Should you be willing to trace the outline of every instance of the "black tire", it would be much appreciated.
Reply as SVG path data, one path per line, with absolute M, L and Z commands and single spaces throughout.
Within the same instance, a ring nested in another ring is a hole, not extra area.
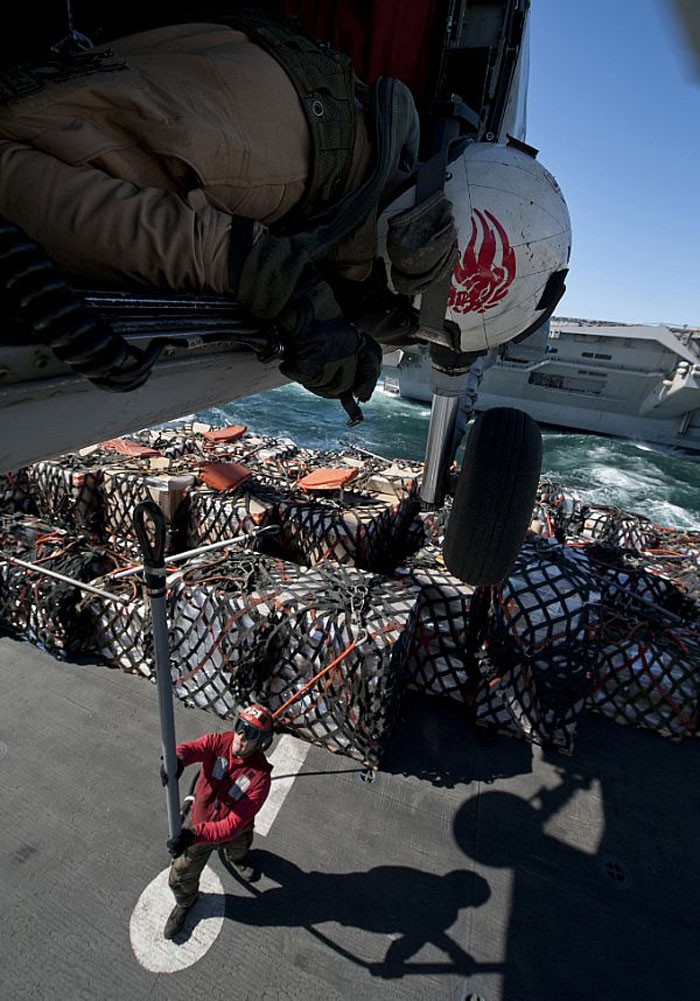
M 475 586 L 492 586 L 502 582 L 513 565 L 531 522 L 542 461 L 542 439 L 537 423 L 525 413 L 513 408 L 495 408 L 481 413 L 469 433 L 452 509 L 449 517 L 442 553 L 448 570 L 461 580 Z

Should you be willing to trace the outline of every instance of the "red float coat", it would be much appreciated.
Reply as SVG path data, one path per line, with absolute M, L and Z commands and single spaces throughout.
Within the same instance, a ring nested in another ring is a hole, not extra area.
M 272 766 L 261 751 L 257 750 L 246 760 L 235 756 L 232 751 L 233 731 L 222 733 L 210 733 L 196 740 L 182 743 L 177 746 L 176 753 L 186 766 L 194 762 L 201 762 L 192 811 L 192 827 L 196 837 L 195 844 L 218 844 L 234 840 L 249 826 L 267 798 L 270 788 Z

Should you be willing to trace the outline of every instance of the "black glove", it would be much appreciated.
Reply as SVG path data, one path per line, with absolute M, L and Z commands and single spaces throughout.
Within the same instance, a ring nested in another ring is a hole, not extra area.
M 409 295 L 423 294 L 434 282 L 451 273 L 457 258 L 457 234 L 452 213 L 452 206 L 442 192 L 437 192 L 424 202 L 389 219 L 387 237 L 387 251 L 392 263 L 391 278 L 397 292 Z
M 183 828 L 178 836 L 167 839 L 167 848 L 170 855 L 174 858 L 176 858 L 183 854 L 188 847 L 195 841 L 195 833 L 190 828 Z
M 298 382 L 311 392 L 324 398 L 337 399 L 350 393 L 363 402 L 371 397 L 381 370 L 382 352 L 378 344 L 362 333 L 343 316 L 325 320 L 316 320 L 312 313 L 301 317 L 293 333 L 285 340 L 284 361 L 280 368 L 281 374 Z
M 160 772 L 161 784 L 165 787 L 168 782 L 168 778 L 162 758 L 161 759 Z M 180 777 L 184 769 L 184 763 L 181 757 L 177 757 L 176 778 Z
M 418 312 L 411 303 L 411 298 L 391 291 L 388 286 L 386 266 L 383 259 L 375 259 L 371 274 L 366 279 L 359 281 L 335 277 L 333 281 L 334 296 L 343 314 L 366 334 L 374 339 L 383 347 L 405 345 L 411 343 L 419 327 Z

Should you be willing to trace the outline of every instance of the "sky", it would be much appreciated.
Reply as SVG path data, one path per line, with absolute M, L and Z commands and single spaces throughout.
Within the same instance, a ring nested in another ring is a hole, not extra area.
M 566 292 L 554 315 L 624 322 L 659 323 L 700 328 L 700 71 L 682 32 L 670 0 L 531 0 L 530 70 L 526 140 L 541 151 L 538 158 L 555 176 L 567 201 L 572 221 L 572 252 Z

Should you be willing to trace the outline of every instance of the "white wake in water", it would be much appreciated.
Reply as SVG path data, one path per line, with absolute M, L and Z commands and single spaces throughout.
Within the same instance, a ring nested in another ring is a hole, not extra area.
M 643 445 L 584 434 L 570 434 L 548 431 L 543 434 L 544 453 L 543 474 L 578 493 L 585 503 L 612 505 L 646 516 L 656 523 L 685 530 L 700 531 L 700 464 L 685 457 L 660 453 Z M 239 400 L 200 414 L 199 418 L 216 424 L 246 423 L 250 430 L 264 435 L 289 436 L 300 446 L 318 450 L 335 449 L 350 441 L 376 454 L 386 457 L 422 461 L 430 416 L 429 407 L 394 398 L 384 393 L 377 393 L 368 404 L 362 404 L 365 421 L 356 428 L 346 428 L 346 416 L 337 402 L 314 397 L 298 386 L 288 385 L 271 392 Z

